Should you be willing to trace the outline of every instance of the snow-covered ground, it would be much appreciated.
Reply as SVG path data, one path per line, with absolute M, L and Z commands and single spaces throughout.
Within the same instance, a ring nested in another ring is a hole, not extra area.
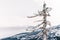
M 11 36 L 19 33 L 24 32 L 26 31 L 26 27 L 21 27 L 15 26 L 17 27 L 7 27 L 3 28 L 5 27 L 1 28 L 0 29 L 0 38 L 3 38 Z
M 39 34 L 37 37 L 37 35 L 40 31 L 42 34 L 41 30 L 38 30 L 34 32 L 27 32 L 19 33 L 15 35 L 13 35 L 9 37 L 4 38 L 3 40 L 9 40 L 7 39 L 11 40 L 15 39 L 16 40 L 27 40 L 31 39 L 35 38 L 33 39 L 38 38 Z M 60 38 L 60 25 L 55 26 L 51 27 L 48 29 L 51 30 L 47 33 L 50 33 L 48 35 L 48 39 L 51 40 L 56 40 L 57 36 L 58 37 Z M 41 38 L 42 38 L 42 37 L 41 36 Z

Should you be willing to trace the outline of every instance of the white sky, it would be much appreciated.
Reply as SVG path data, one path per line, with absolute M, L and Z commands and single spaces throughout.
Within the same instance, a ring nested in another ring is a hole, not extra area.
M 13 26 L 17 26 L 30 25 L 35 25 L 35 23 L 33 23 L 33 20 L 37 18 L 31 19 L 27 18 L 27 16 L 33 15 L 33 13 L 37 13 L 37 11 L 41 9 L 43 4 L 44 0 L 43 1 L 41 0 L 0 0 L 0 27 L 6 27 Z M 60 10 L 59 12 L 60 5 L 58 4 L 60 4 L 59 0 L 46 0 L 44 1 L 48 4 L 46 5 L 52 8 L 52 11 L 50 12 L 51 16 L 50 18 L 52 19 L 50 20 L 52 25 L 56 25 L 60 24 L 60 18 L 59 20 L 60 16 Z M 32 20 L 32 21 L 31 22 L 31 20 Z
M 23 26 L 31 25 L 35 25 L 36 24 L 37 26 L 37 23 L 32 22 L 38 20 L 38 18 L 34 18 L 35 19 L 31 18 L 33 19 L 30 19 L 26 17 L 29 16 L 33 15 L 33 13 L 37 13 L 39 9 L 40 10 L 41 9 L 42 11 L 42 7 L 44 0 L 0 0 L 0 28 L 9 27 Z M 60 23 L 60 0 L 45 0 L 46 3 L 48 7 L 51 7 L 53 9 L 49 12 L 51 15 L 52 16 L 48 18 L 50 21 L 52 25 L 52 26 L 57 25 L 59 25 Z M 3 35 L 3 31 L 1 34 L 2 34 L 1 37 Z M 6 33 L 7 36 L 8 34 L 9 33 Z M 13 34 L 16 32 L 12 33 Z M 41 18 L 40 17 L 40 19 L 41 19 Z M 2 30 L 3 30 L 3 29 L 2 28 Z M 0 30 L 0 32 L 1 32 L 1 31 Z M 9 35 L 10 35 L 11 34 L 9 34 Z M 4 35 L 5 35 L 5 34 L 4 34 Z

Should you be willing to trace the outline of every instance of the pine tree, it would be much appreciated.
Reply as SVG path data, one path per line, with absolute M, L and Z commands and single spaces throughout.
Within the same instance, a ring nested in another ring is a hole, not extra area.
M 39 20 L 37 20 L 41 22 L 42 21 L 42 23 L 37 25 L 36 27 L 35 25 L 35 28 L 39 27 L 37 28 L 43 30 L 41 35 L 41 33 L 39 33 L 37 34 L 38 38 L 37 40 L 40 40 L 38 39 L 42 37 L 40 36 L 44 37 L 41 39 L 46 40 L 47 40 L 47 32 L 50 31 L 46 28 L 48 24 L 50 27 L 51 25 L 52 24 L 48 21 L 47 20 L 47 16 L 50 16 L 49 11 L 51 11 L 51 8 L 47 7 L 46 8 L 46 3 L 44 2 L 43 6 L 43 10 L 42 11 L 38 11 L 38 14 L 37 14 L 33 16 L 28 16 L 28 18 L 33 18 L 39 16 L 43 16 L 43 20 Z M 44 25 L 41 27 L 39 26 Z

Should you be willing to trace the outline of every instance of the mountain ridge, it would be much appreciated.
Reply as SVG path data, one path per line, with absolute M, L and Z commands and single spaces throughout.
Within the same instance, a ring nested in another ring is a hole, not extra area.
M 4 38 L 0 40 L 37 40 L 37 39 L 39 40 L 40 39 L 41 40 L 43 39 L 41 38 L 38 39 L 38 36 L 36 38 L 36 35 L 40 32 L 42 31 L 40 30 L 32 32 L 26 32 L 17 34 L 10 37 Z M 60 38 L 60 32 L 59 34 L 60 30 L 60 25 L 56 25 L 58 26 L 54 26 L 50 28 L 49 27 L 50 31 L 47 33 L 49 33 L 48 36 L 48 40 L 59 40 Z

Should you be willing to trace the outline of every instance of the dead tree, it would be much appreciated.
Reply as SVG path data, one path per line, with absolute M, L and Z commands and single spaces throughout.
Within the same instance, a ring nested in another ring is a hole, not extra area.
M 47 16 L 50 16 L 49 12 L 52 9 L 48 7 L 46 7 L 46 3 L 43 4 L 43 10 L 42 11 L 38 11 L 38 14 L 36 14 L 34 16 L 28 16 L 28 18 L 33 18 L 38 16 L 43 16 L 43 20 L 37 20 L 41 22 L 42 21 L 42 23 L 37 25 L 36 27 L 39 27 L 39 29 L 42 29 L 43 31 L 42 34 L 39 33 L 37 34 L 39 36 L 37 40 L 41 37 L 41 35 L 43 36 L 43 40 L 47 40 L 47 32 L 48 32 L 48 29 L 46 29 L 47 25 L 51 26 L 51 25 L 49 21 L 47 21 Z M 39 26 L 43 25 L 42 27 Z M 40 36 L 39 36 L 40 35 Z

